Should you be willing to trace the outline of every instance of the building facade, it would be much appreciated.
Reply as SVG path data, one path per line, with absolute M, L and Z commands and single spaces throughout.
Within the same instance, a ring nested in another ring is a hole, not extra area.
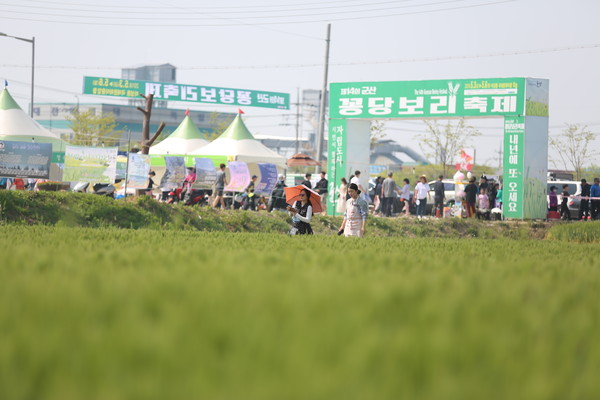
M 66 117 L 73 115 L 76 111 L 83 112 L 91 111 L 93 115 L 105 115 L 109 113 L 113 114 L 117 123 L 116 130 L 121 131 L 119 138 L 119 146 L 127 147 L 130 133 L 132 146 L 140 143 L 142 138 L 142 127 L 143 115 L 134 105 L 123 105 L 103 103 L 87 103 L 83 104 L 71 103 L 36 103 L 34 109 L 34 119 L 41 125 L 68 142 L 73 139 L 74 134 Z M 200 131 L 209 137 L 214 134 L 216 129 L 229 124 L 235 117 L 236 113 L 230 113 L 199 111 L 190 110 L 189 115 Z M 186 109 L 153 108 L 151 117 L 150 136 L 157 130 L 161 121 L 165 123 L 164 134 L 171 134 L 185 118 Z

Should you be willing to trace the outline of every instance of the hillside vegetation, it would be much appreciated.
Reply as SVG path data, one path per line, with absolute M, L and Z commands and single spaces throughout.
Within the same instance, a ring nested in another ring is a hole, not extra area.
M 186 230 L 220 232 L 268 232 L 284 234 L 290 230 L 291 220 L 287 213 L 279 212 L 228 210 L 214 210 L 208 207 L 190 207 L 179 204 L 171 205 L 157 202 L 146 196 L 118 200 L 90 194 L 55 192 L 0 191 L 0 219 L 1 223 L 79 227 L 111 227 L 133 229 Z M 413 218 L 384 218 L 370 217 L 367 226 L 367 236 L 488 238 L 537 239 L 551 238 L 558 240 L 570 240 L 590 242 L 600 242 L 600 223 L 550 223 L 542 221 L 524 222 L 481 221 L 474 219 L 451 218 L 439 220 L 434 219 L 419 221 Z M 335 235 L 341 223 L 341 217 L 319 216 L 314 217 L 312 224 L 317 235 Z

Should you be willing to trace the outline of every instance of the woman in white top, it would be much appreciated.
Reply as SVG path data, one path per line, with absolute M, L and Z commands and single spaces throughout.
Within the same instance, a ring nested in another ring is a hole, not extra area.
M 337 234 L 344 234 L 347 238 L 348 236 L 363 237 L 365 233 L 366 220 L 368 213 L 368 205 L 366 201 L 360 197 L 360 191 L 357 185 L 353 183 L 348 184 L 348 193 L 351 197 L 347 201 L 346 210 L 344 214 L 344 218 L 341 226 Z
M 341 179 L 341 185 L 340 185 L 338 198 L 337 200 L 336 211 L 338 214 L 342 214 L 346 211 L 347 191 L 348 185 L 347 181 L 343 176 Z
M 421 219 L 424 216 L 425 208 L 429 194 L 430 188 L 427 182 L 427 179 L 425 175 L 419 176 L 419 181 L 416 186 L 413 201 L 414 199 L 417 209 L 417 218 Z

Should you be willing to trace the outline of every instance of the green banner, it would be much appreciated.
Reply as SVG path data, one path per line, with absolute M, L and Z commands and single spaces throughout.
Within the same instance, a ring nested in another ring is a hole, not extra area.
M 52 155 L 52 163 L 56 163 L 60 164 L 64 163 L 65 157 L 65 153 L 63 152 L 53 152 Z
M 503 192 L 503 217 L 507 219 L 520 219 L 524 218 L 523 212 L 524 194 L 524 145 L 525 117 L 506 117 L 504 127 L 504 169 Z
M 210 159 L 213 163 L 215 167 L 219 167 L 220 164 L 223 163 L 227 164 L 228 160 L 228 156 L 200 156 L 194 155 L 190 156 L 184 155 L 178 155 L 184 157 L 186 167 L 191 167 L 195 166 L 195 158 L 206 158 Z M 151 167 L 164 167 L 166 166 L 164 158 L 164 155 L 151 155 L 150 164 L 151 162 Z
M 339 192 L 340 179 L 346 175 L 346 146 L 347 142 L 346 127 L 346 120 L 330 120 L 329 125 L 328 156 L 327 176 L 329 183 L 327 202 L 327 215 L 337 215 L 336 209 Z
M 192 102 L 213 104 L 283 109 L 288 110 L 290 105 L 289 94 L 285 93 L 205 86 L 171 83 L 143 81 L 97 77 L 84 77 L 83 94 L 133 98 L 139 98 L 141 94 L 145 95 L 153 94 L 155 100 Z
M 330 118 L 432 118 L 525 115 L 525 78 L 495 78 L 493 79 L 470 79 L 415 81 L 383 82 L 331 83 L 330 88 Z

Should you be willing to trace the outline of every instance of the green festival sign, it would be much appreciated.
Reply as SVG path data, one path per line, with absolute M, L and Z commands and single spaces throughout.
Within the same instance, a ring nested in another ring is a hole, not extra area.
M 442 119 L 457 118 L 500 117 L 505 118 L 503 212 L 504 218 L 521 219 L 537 219 L 546 217 L 546 181 L 548 146 L 548 113 L 549 83 L 547 79 L 521 78 L 459 79 L 386 82 L 365 82 L 331 83 L 330 88 L 330 111 L 328 153 L 328 177 L 330 182 L 338 182 L 341 177 L 349 177 L 354 166 L 362 168 L 369 165 L 369 151 L 364 136 L 369 134 L 369 126 L 363 123 L 376 119 Z M 328 213 L 335 215 L 335 185 L 329 191 L 331 199 L 328 204 Z
M 524 158 L 524 142 L 525 124 L 524 117 L 506 117 L 504 125 L 505 136 L 503 156 L 504 155 L 503 163 L 505 172 L 503 182 L 503 213 L 505 218 L 518 218 L 523 212 L 523 204 L 524 182 L 523 170 Z
M 501 79 L 408 81 L 409 82 L 381 82 L 331 83 L 331 118 L 429 118 L 524 115 L 525 99 L 524 95 L 526 78 L 503 78 Z
M 83 94 L 133 98 L 137 98 L 141 95 L 153 94 L 155 100 L 193 102 L 200 103 L 239 106 L 244 106 L 281 109 L 288 110 L 290 105 L 289 94 L 283 93 L 242 89 L 236 89 L 183 84 L 144 81 L 96 77 L 84 77 Z

